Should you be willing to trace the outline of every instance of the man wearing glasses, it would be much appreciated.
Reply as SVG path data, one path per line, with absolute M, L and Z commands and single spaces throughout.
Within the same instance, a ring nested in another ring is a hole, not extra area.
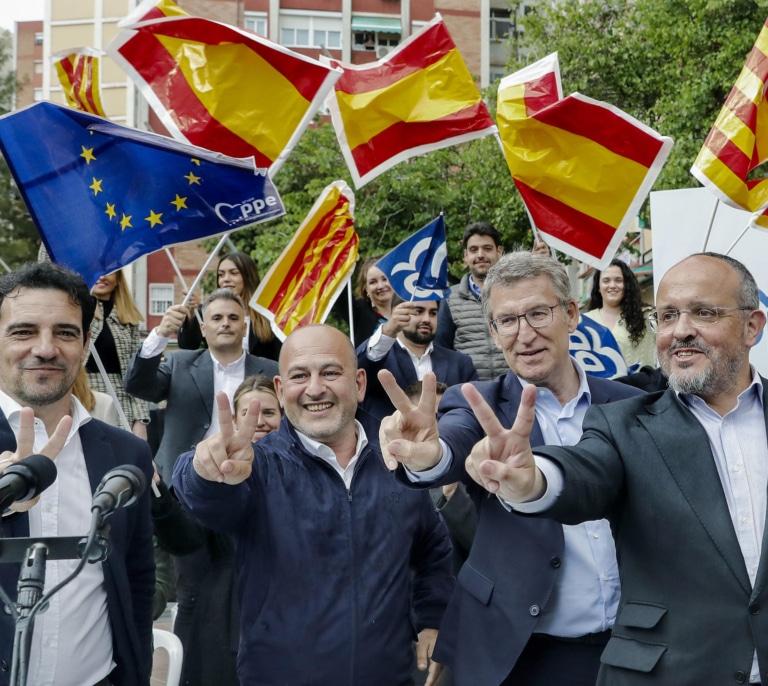
M 742 264 L 724 255 L 707 253 L 690 256 L 670 269 L 660 283 L 653 323 L 657 330 L 657 356 L 672 389 L 589 410 L 582 439 L 576 447 L 531 448 L 534 393 L 525 390 L 512 431 L 502 427 L 476 392 L 468 391 L 468 401 L 489 436 L 474 448 L 468 471 L 488 490 L 520 510 L 571 523 L 606 516 L 613 526 L 622 580 L 622 597 L 613 635 L 601 659 L 600 686 L 638 686 L 646 684 L 767 684 L 768 676 L 768 547 L 764 545 L 768 475 L 768 452 L 765 380 L 749 364 L 749 354 L 766 324 L 754 278 Z M 408 443 L 408 455 L 429 452 L 427 444 Z M 414 439 L 411 423 L 404 438 Z
M 450 665 L 456 686 L 496 686 L 500 684 L 526 686 L 595 686 L 600 658 L 616 614 L 620 592 L 614 545 L 609 526 L 605 519 L 566 527 L 556 521 L 520 516 L 469 478 L 465 472 L 465 458 L 485 434 L 457 386 L 448 389 L 441 402 L 439 425 L 434 424 L 434 382 L 425 377 L 425 390 L 418 408 L 412 405 L 383 372 L 382 379 L 398 412 L 382 423 L 382 445 L 388 445 L 390 468 L 401 461 L 412 471 L 397 476 L 424 487 L 464 480 L 478 508 L 479 524 L 472 548 L 443 621 L 434 659 Z M 582 420 L 590 404 L 604 403 L 640 394 L 635 388 L 588 376 L 569 354 L 569 334 L 576 328 L 579 314 L 564 267 L 550 257 L 526 252 L 505 254 L 488 272 L 483 291 L 483 305 L 490 332 L 511 371 L 493 381 L 473 383 L 501 427 L 511 428 L 525 386 L 538 387 L 532 442 L 536 444 L 574 445 L 582 434 Z M 414 413 L 427 424 L 427 441 L 413 460 L 397 452 L 396 438 L 414 424 Z

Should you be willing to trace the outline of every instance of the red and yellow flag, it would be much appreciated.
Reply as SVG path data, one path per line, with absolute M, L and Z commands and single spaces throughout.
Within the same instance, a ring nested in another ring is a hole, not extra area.
M 763 213 L 768 207 L 768 179 L 747 180 L 747 174 L 768 159 L 768 103 L 765 96 L 766 86 L 768 82 L 768 20 L 766 20 L 741 72 L 725 102 L 691 169 L 693 175 L 727 204 L 755 213 Z M 761 226 L 768 227 L 768 218 L 763 215 L 754 221 Z
M 343 181 L 337 181 L 326 187 L 286 248 L 262 280 L 249 305 L 268 318 L 276 335 L 283 341 L 294 329 L 304 325 L 324 322 L 335 301 L 351 277 L 358 254 L 359 239 L 354 228 L 354 194 Z
M 283 47 L 249 31 L 206 19 L 189 16 L 162 16 L 148 21 L 141 16 L 121 31 L 107 48 L 107 52 L 134 81 L 174 138 L 237 158 L 255 157 L 257 167 L 270 167 L 273 173 L 299 138 L 341 72 Z M 160 4 L 150 12 L 161 11 Z M 168 0 L 162 4 L 168 10 Z
M 607 267 L 636 216 L 671 150 L 672 142 L 617 108 L 576 93 L 562 99 L 557 58 L 553 55 L 503 79 L 499 85 L 497 119 L 508 166 L 533 222 L 551 246 L 599 269 Z
M 70 107 L 106 118 L 107 116 L 104 110 L 101 97 L 100 68 L 100 52 L 90 48 L 85 47 L 75 49 L 54 55 L 54 65 L 67 103 Z
M 432 21 L 380 60 L 366 65 L 353 65 L 323 58 L 324 62 L 344 68 L 344 72 L 336 83 L 333 97 L 329 97 L 332 120 L 342 150 L 356 187 L 360 187 L 396 164 L 417 155 L 495 133 L 496 128 L 468 69 L 441 18 L 438 14 Z

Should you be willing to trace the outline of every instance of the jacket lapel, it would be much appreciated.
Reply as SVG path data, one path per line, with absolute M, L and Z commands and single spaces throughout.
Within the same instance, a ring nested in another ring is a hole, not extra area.
M 766 518 L 761 546 L 761 551 L 760 560 L 753 590 L 753 599 L 762 593 L 768 583 L 768 507 L 767 509 Z M 768 381 L 763 378 L 763 407 L 766 424 L 768 428 Z
M 669 391 L 647 407 L 648 414 L 638 416 L 639 421 L 643 424 L 661 457 L 690 507 L 735 576 L 748 594 L 752 591 L 742 552 L 732 524 L 731 517 L 706 433 L 697 419 L 679 403 L 673 391 Z
M 505 428 L 511 428 L 516 418 L 519 407 L 522 390 L 522 386 L 519 380 L 512 372 L 508 372 L 504 378 L 500 391 L 501 401 L 498 405 L 497 415 Z M 530 442 L 532 446 L 539 446 L 544 445 L 544 438 L 537 420 L 535 420 L 530 435 Z
M 214 375 L 213 364 L 209 350 L 203 350 L 191 366 L 191 374 L 192 380 L 199 393 L 202 402 L 206 410 L 206 415 L 208 418 L 212 417 L 214 402 Z

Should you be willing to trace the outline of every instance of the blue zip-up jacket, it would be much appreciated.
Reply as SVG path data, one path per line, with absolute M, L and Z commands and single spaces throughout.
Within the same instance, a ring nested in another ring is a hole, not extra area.
M 237 672 L 242 686 L 397 686 L 409 683 L 414 662 L 412 642 L 421 628 L 438 628 L 453 587 L 451 572 L 451 546 L 446 527 L 433 508 L 428 492 L 413 490 L 397 482 L 385 466 L 377 446 L 369 444 L 363 449 L 348 492 L 340 475 L 327 463 L 307 452 L 286 417 L 279 428 L 256 444 L 252 476 L 235 487 L 201 479 L 194 470 L 191 451 L 177 460 L 173 484 L 181 501 L 205 526 L 235 535 L 241 617 Z

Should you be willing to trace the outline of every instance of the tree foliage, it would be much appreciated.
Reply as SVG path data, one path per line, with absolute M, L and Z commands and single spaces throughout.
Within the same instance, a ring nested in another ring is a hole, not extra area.
M 0 257 L 10 269 L 19 266 L 26 261 L 35 259 L 39 242 L 39 237 L 25 205 L 12 178 L 4 159 L 0 155 Z M 0 114 L 7 114 L 11 109 L 16 87 L 15 74 L 7 68 L 12 59 L 12 34 L 0 32 L 0 96 Z

